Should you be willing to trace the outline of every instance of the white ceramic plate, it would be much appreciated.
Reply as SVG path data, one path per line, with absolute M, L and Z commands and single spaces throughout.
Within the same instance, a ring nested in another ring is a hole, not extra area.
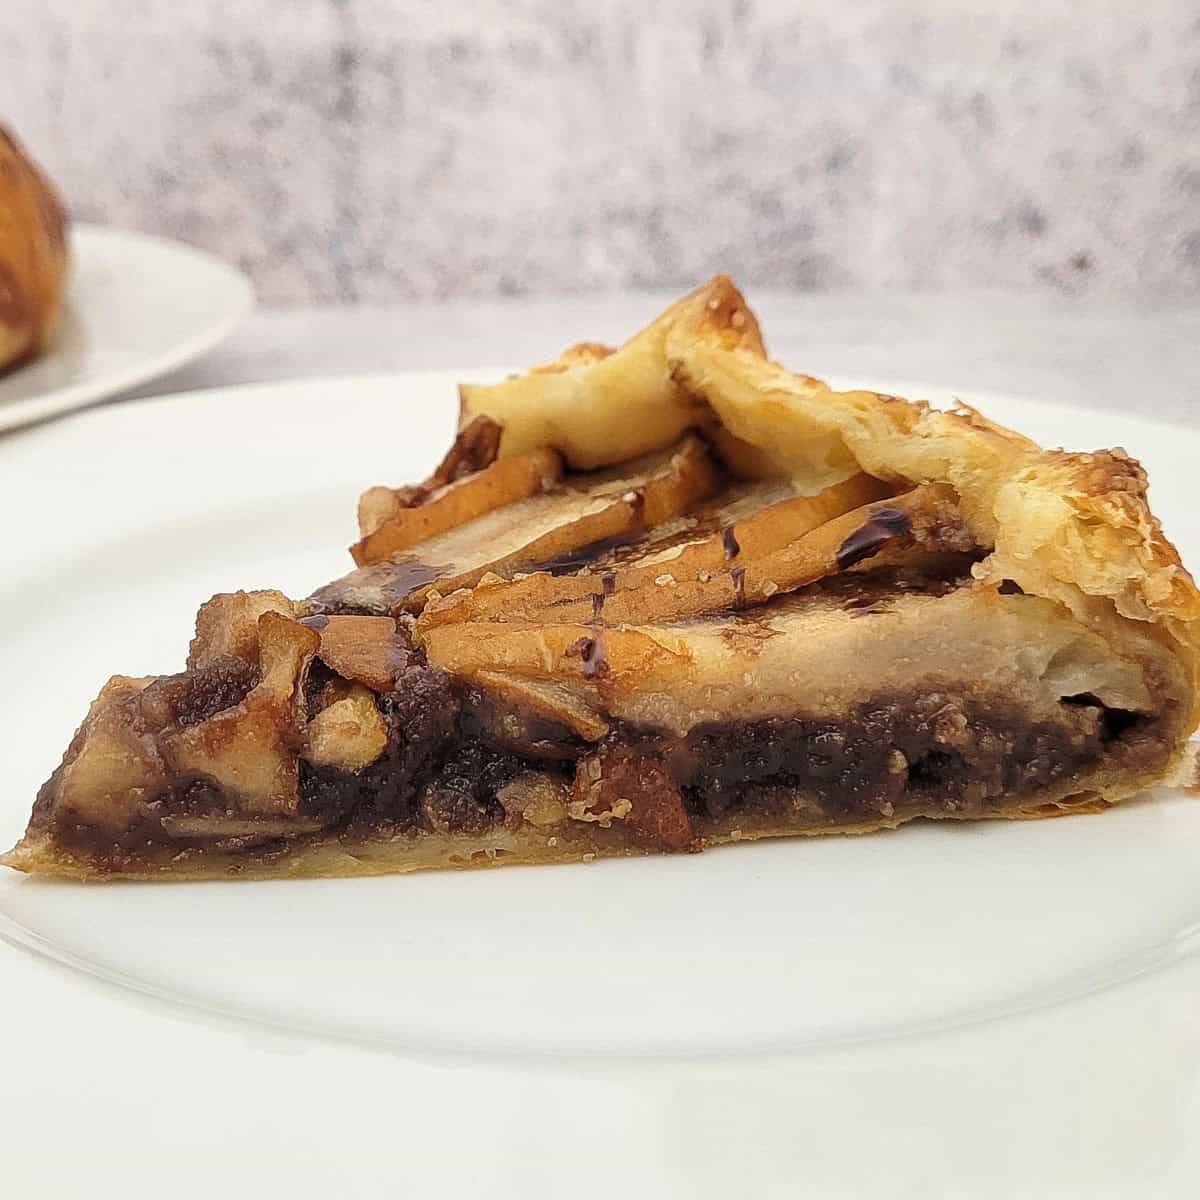
M 73 260 L 62 324 L 53 345 L 38 359 L 0 376 L 0 431 L 90 405 L 180 367 L 214 347 L 234 330 L 253 306 L 253 292 L 247 277 L 217 258 L 184 244 L 132 232 L 77 223 L 71 233 Z
M 648 1194 L 731 1194 L 1192 1195 L 1200 1179 L 1187 1130 L 1195 1128 L 1200 1023 L 1194 1017 L 1200 900 L 1200 802 L 1166 792 L 1101 816 L 1048 822 L 909 827 L 893 835 L 739 846 L 701 856 L 350 881 L 86 887 L 0 877 L 0 970 L 12 972 L 0 992 L 0 1107 L 32 1179 L 68 1128 L 84 1162 L 120 1162 L 114 1143 L 169 1171 L 180 1158 L 234 1157 L 239 1181 L 313 1196 L 451 1176 L 462 1191 L 581 1192 L 627 1167 Z M 448 442 L 457 372 L 220 390 L 110 408 L 22 432 L 0 444 L 0 510 L 6 514 L 6 586 L 0 596 L 0 720 L 6 754 L 0 840 L 10 844 L 100 681 L 115 669 L 133 675 L 179 668 L 197 603 L 215 590 L 272 585 L 299 595 L 346 568 L 356 494 L 365 484 L 420 478 Z M 1200 562 L 1200 526 L 1188 496 L 1200 439 L 1194 432 L 997 397 L 969 397 L 994 416 L 1053 444 L 1125 444 L 1150 466 L 1156 507 L 1187 557 Z M 1016 1142 L 1034 1157 L 1045 1192 L 1006 1162 Z M 188 1185 L 218 1186 L 201 1170 Z

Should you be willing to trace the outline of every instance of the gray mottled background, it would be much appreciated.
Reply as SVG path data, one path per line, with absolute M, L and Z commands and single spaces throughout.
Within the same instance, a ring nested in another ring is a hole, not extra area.
M 684 286 L 720 268 L 749 283 L 796 287 L 1007 287 L 1200 289 L 1200 0 L 814 0 L 480 0 L 461 4 L 399 0 L 0 0 L 0 108 L 59 180 L 79 217 L 175 235 L 217 251 L 251 270 L 266 301 L 387 300 L 638 285 Z

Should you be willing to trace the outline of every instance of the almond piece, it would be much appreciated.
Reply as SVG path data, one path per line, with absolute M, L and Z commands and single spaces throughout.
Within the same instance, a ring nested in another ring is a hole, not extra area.
M 306 734 L 307 744 L 303 756 L 315 765 L 332 767 L 344 771 L 359 771 L 374 762 L 384 753 L 388 741 L 387 728 L 376 705 L 374 693 L 357 683 L 349 689 L 348 694 L 328 705 L 308 723 Z

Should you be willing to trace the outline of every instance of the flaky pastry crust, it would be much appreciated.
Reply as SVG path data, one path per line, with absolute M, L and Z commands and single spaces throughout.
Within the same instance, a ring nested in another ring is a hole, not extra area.
M 1145 623 L 1171 644 L 1196 684 L 1200 679 L 1200 592 L 1149 507 L 1145 469 L 1122 449 L 1079 453 L 1043 449 L 1026 437 L 989 420 L 966 404 L 941 412 L 924 403 L 866 391 L 837 392 L 819 379 L 793 373 L 767 358 L 759 337 L 736 338 L 723 315 L 748 311 L 729 279 L 719 277 L 681 303 L 711 313 L 712 321 L 675 321 L 664 333 L 662 343 L 671 382 L 644 406 L 672 416 L 669 423 L 627 421 L 610 378 L 592 391 L 587 365 L 574 370 L 572 419 L 548 427 L 524 378 L 490 389 L 470 389 L 467 411 L 503 419 L 500 456 L 537 444 L 551 446 L 567 458 L 598 466 L 646 453 L 678 435 L 683 422 L 711 430 L 715 420 L 743 470 L 750 461 L 758 473 L 786 475 L 804 492 L 814 492 L 861 472 L 899 484 L 941 483 L 954 488 L 960 509 L 979 545 L 992 549 L 974 571 L 980 581 L 1014 581 L 1024 592 L 1061 602 L 1083 621 L 1101 626 L 1119 617 Z

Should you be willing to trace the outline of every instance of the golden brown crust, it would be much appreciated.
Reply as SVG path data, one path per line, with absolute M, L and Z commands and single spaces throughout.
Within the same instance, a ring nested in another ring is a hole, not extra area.
M 51 183 L 11 135 L 0 125 L 0 371 L 42 351 L 56 330 L 59 319 L 68 263 L 65 211 Z
M 98 873 L 93 863 L 39 834 L 29 835 L 13 850 L 0 856 L 0 864 L 26 873 L 84 881 L 202 881 L 206 880 L 359 877 L 437 869 L 469 869 L 494 866 L 585 863 L 604 858 L 643 856 L 657 851 L 627 838 L 621 829 L 578 824 L 572 828 L 503 827 L 481 835 L 409 835 L 358 841 L 317 834 L 300 838 L 285 851 L 268 854 L 210 852 L 193 858 L 183 854 L 168 865 L 124 870 L 118 874 Z M 963 820 L 980 817 L 934 810 L 927 813 L 832 824 L 805 829 L 778 822 L 751 827 L 734 817 L 690 847 L 693 851 L 774 838 L 869 834 L 898 828 L 914 819 Z M 1067 785 L 1029 806 L 1016 805 L 984 815 L 985 819 L 1033 820 L 1085 813 L 1103 813 L 1115 801 L 1153 782 L 1148 778 L 1105 801 L 1091 792 L 1075 792 Z
M 678 376 L 706 399 L 728 430 L 768 453 L 789 473 L 815 477 L 855 466 L 878 477 L 953 485 L 980 543 L 996 548 L 985 568 L 987 577 L 1015 579 L 1027 591 L 1072 603 L 1074 592 L 1109 600 L 1121 615 L 1141 620 L 1183 623 L 1194 646 L 1200 614 L 1200 593 L 1148 507 L 1146 472 L 1121 449 L 1082 453 L 1041 449 L 1027 438 L 991 422 L 966 405 L 948 412 L 868 392 L 839 393 L 754 356 L 698 342 L 682 348 L 673 363 Z
M 558 360 L 492 386 L 464 385 L 459 388 L 463 424 L 482 414 L 492 417 L 504 429 L 499 455 L 507 457 L 543 448 L 561 449 L 570 467 L 590 469 L 639 457 L 622 452 L 632 428 L 652 449 L 662 449 L 679 438 L 687 429 L 703 424 L 704 405 L 673 377 L 668 358 L 670 342 L 705 338 L 717 345 L 742 348 L 748 353 L 765 354 L 758 323 L 727 276 L 719 276 L 682 299 L 615 351 L 586 343 L 571 348 Z M 588 429 L 589 441 L 575 435 L 578 429 Z

